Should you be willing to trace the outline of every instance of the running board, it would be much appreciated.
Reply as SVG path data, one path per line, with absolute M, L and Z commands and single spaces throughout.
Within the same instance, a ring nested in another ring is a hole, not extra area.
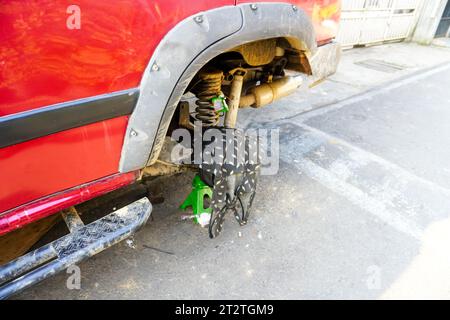
M 0 299 L 5 299 L 65 269 L 69 266 L 80 262 L 129 237 L 145 224 L 151 213 L 152 207 L 150 201 L 144 197 L 87 225 L 83 224 L 75 212 L 65 212 L 63 216 L 70 229 L 71 233 L 18 258 L 0 267 Z

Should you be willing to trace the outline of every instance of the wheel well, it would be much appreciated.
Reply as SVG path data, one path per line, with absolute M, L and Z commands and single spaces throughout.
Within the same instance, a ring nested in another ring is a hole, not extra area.
M 294 38 L 282 37 L 277 38 L 272 38 L 253 41 L 234 47 L 227 52 L 219 55 L 214 60 L 218 60 L 230 53 L 239 53 L 242 59 L 250 66 L 259 66 L 269 64 L 277 57 L 285 56 L 288 60 L 288 64 L 286 65 L 286 69 L 311 74 L 311 70 L 307 56 L 307 50 L 301 42 Z
M 292 59 L 288 59 L 287 67 L 306 73 L 310 72 L 307 62 L 317 51 L 314 29 L 311 19 L 305 11 L 286 3 L 260 3 L 256 12 L 247 4 L 221 7 L 202 12 L 200 21 L 196 15 L 188 17 L 178 24 L 163 38 L 150 59 L 139 88 L 139 98 L 128 123 L 119 165 L 119 172 L 126 172 L 142 168 L 153 163 L 157 160 L 171 120 L 181 98 L 192 80 L 199 70 L 222 54 L 240 46 L 260 39 L 283 38 L 289 45 L 288 49 L 295 49 Z M 226 19 L 227 23 L 218 23 Z
M 242 69 L 246 70 L 246 75 L 243 82 L 242 92 L 243 96 L 247 90 L 258 84 L 264 83 L 268 83 L 285 76 L 285 70 L 290 70 L 310 75 L 311 69 L 307 56 L 307 52 L 300 41 L 295 41 L 285 37 L 277 37 L 246 42 L 236 46 L 219 54 L 204 64 L 194 76 L 185 90 L 183 95 L 190 94 L 198 94 L 198 86 L 201 81 L 202 75 L 207 73 L 212 77 L 215 73 L 219 77 L 223 77 L 222 85 L 216 92 L 223 92 L 228 100 L 230 91 L 232 76 L 230 72 L 237 69 Z M 170 120 L 170 124 L 166 133 L 169 137 L 172 131 L 180 127 L 187 127 L 192 129 L 192 122 L 190 125 L 189 120 L 194 112 L 194 108 L 185 104 L 180 103 Z

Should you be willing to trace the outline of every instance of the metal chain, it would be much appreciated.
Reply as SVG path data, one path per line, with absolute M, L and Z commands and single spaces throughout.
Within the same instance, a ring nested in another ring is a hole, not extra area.
M 233 141 L 226 141 L 226 137 L 224 134 L 224 150 L 229 147 L 233 146 L 232 160 L 224 156 L 222 163 L 203 163 L 199 168 L 205 172 L 213 175 L 213 192 L 211 204 L 212 209 L 211 218 L 209 226 L 209 235 L 211 239 L 221 234 L 225 217 L 231 211 L 237 222 L 242 226 L 247 224 L 248 219 L 256 192 L 257 177 L 259 172 L 259 162 L 257 146 L 257 140 L 244 135 L 241 131 L 234 129 Z M 240 161 L 237 155 L 241 152 L 240 148 L 245 148 L 244 152 L 245 156 Z M 251 161 L 252 156 L 256 159 L 256 161 Z

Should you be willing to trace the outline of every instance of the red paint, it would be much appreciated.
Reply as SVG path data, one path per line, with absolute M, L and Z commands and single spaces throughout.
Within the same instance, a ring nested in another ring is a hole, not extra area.
M 200 11 L 222 6 L 234 4 L 234 0 L 198 0 L 194 1 L 180 0 L 115 0 L 113 4 L 108 0 L 58 0 L 0 0 L 0 116 L 76 99 L 127 89 L 138 86 L 145 68 L 154 49 L 165 34 L 181 20 Z M 340 2 L 335 0 L 294 0 L 278 2 L 290 2 L 304 9 L 314 17 L 318 41 L 334 36 L 335 31 L 323 26 L 319 9 Z M 69 30 L 65 22 L 70 15 L 66 13 L 66 8 L 72 4 L 77 4 L 81 10 L 81 30 Z M 339 14 L 335 13 L 331 19 L 337 21 Z
M 234 0 L 113 0 L 0 0 L 0 116 L 76 99 L 137 87 L 153 51 L 166 33 L 183 19 L 198 12 L 226 5 L 234 5 Z M 66 13 L 67 6 L 77 4 L 81 11 L 81 29 L 69 30 L 66 25 L 66 21 L 70 14 Z
M 0 236 L 6 233 L 17 229 L 29 223 L 46 217 L 63 209 L 80 203 L 105 194 L 112 191 L 130 184 L 136 180 L 137 176 L 137 171 L 124 174 L 117 174 L 100 180 L 58 193 L 58 194 L 27 204 L 6 212 L 0 215 Z
M 0 0 L 0 117 L 53 104 L 131 88 L 139 86 L 142 74 L 154 50 L 163 36 L 181 20 L 198 12 L 226 5 L 234 4 L 233 0 L 203 0 L 191 1 L 169 0 L 116 0 L 112 3 L 106 0 Z M 122 145 L 128 117 L 122 117 L 70 130 L 0 149 L 0 212 L 13 208 L 48 195 L 117 173 Z M 77 4 L 81 10 L 81 30 L 71 30 L 66 27 L 67 6 Z
M 107 176 L 117 173 L 124 135 L 129 117 L 125 116 L 61 132 L 15 145 L 0 149 L 0 212 L 4 211 L 44 196 Z

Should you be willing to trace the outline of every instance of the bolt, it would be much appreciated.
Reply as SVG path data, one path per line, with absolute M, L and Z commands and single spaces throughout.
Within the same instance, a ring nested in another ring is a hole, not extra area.
M 152 70 L 154 71 L 158 71 L 159 69 L 159 67 L 155 62 L 152 66 Z
M 200 15 L 198 16 L 197 16 L 194 18 L 195 22 L 200 23 L 204 22 L 203 21 L 203 17 Z
M 296 5 L 292 5 L 293 12 L 294 10 L 296 12 L 298 9 Z
M 138 134 L 135 130 L 131 129 L 130 134 L 131 136 L 136 137 Z
M 251 4 L 250 7 L 253 11 L 257 10 L 257 8 L 258 8 L 256 4 Z

